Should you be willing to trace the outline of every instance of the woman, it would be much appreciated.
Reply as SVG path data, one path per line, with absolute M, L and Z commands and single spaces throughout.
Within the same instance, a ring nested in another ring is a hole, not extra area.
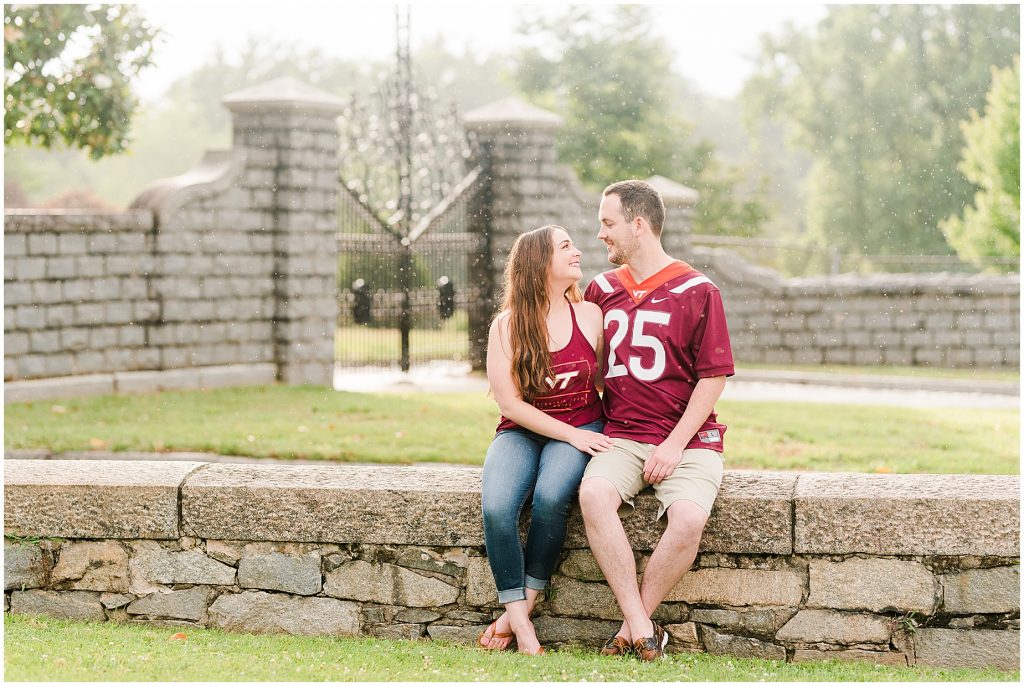
M 540 593 L 545 589 L 564 542 L 567 512 L 575 496 L 589 455 L 609 449 L 612 442 L 602 434 L 603 414 L 598 392 L 602 318 L 599 307 L 584 301 L 577 284 L 582 275 L 579 264 L 580 254 L 563 228 L 549 225 L 518 236 L 506 263 L 503 307 L 490 328 L 487 361 L 488 381 L 502 416 L 483 468 L 482 502 L 486 550 L 499 596 L 507 611 L 481 634 L 477 642 L 485 649 L 504 650 L 515 640 L 521 653 L 543 653 L 529 616 Z M 518 519 L 532 492 L 531 523 L 525 548 L 520 544 Z

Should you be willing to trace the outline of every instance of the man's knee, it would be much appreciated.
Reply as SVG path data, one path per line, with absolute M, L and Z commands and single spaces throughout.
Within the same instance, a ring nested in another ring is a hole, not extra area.
M 698 544 L 709 515 L 694 502 L 686 500 L 676 500 L 667 510 L 668 522 L 667 529 L 677 537 L 689 543 Z
M 585 518 L 590 516 L 609 511 L 617 511 L 622 501 L 614 485 L 606 479 L 599 477 L 594 477 L 581 482 L 579 493 L 580 506 Z

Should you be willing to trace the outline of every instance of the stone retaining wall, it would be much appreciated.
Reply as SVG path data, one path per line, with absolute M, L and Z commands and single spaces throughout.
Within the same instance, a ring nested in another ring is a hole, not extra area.
M 242 631 L 446 640 L 468 644 L 500 610 L 481 539 L 480 469 L 452 467 L 291 466 L 137 462 L 8 460 L 5 469 L 5 611 L 87 619 L 222 627 Z M 670 649 L 794 661 L 826 659 L 870 660 L 877 663 L 1019 668 L 1019 478 L 996 476 L 817 474 L 728 472 L 694 565 L 655 616 L 672 634 Z M 596 648 L 614 631 L 621 616 L 588 548 L 577 508 L 573 510 L 565 549 L 553 580 L 554 593 L 538 607 L 535 620 L 541 642 L 553 647 L 573 643 Z M 642 567 L 661 532 L 652 522 L 657 503 L 646 493 L 626 523 Z

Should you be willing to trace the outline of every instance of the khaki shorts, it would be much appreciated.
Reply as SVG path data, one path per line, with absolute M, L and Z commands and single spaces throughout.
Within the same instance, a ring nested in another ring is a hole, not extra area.
M 643 471 L 646 459 L 657 446 L 622 438 L 611 438 L 614 447 L 610 450 L 591 457 L 582 480 L 597 477 L 604 478 L 614 485 L 623 503 L 619 510 L 619 517 L 628 516 L 634 509 L 634 498 L 642 489 L 651 485 L 660 504 L 658 519 L 662 517 L 670 506 L 678 500 L 686 500 L 694 502 L 710 515 L 715 500 L 722 481 L 724 464 L 722 453 L 707 449 L 687 449 L 682 452 L 681 461 L 672 474 L 657 484 L 650 484 L 643 479 Z

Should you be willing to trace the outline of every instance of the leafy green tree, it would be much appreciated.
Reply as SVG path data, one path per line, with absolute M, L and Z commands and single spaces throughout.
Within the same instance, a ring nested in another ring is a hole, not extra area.
M 789 26 L 781 35 L 764 37 L 757 74 L 746 84 L 744 98 L 754 114 L 764 113 L 788 122 L 795 131 L 795 143 L 812 155 L 813 161 L 808 177 L 807 223 L 810 236 L 819 246 L 840 246 L 852 254 L 947 254 L 951 252 L 939 227 L 940 220 L 960 210 L 974 192 L 969 182 L 954 171 L 964 141 L 958 122 L 980 105 L 989 86 L 991 65 L 1007 65 L 1019 48 L 1019 7 L 1006 5 L 853 5 L 829 7 L 827 16 L 812 31 L 800 32 Z
M 967 179 L 981 189 L 974 194 L 974 205 L 965 207 L 963 217 L 952 216 L 941 225 L 948 241 L 963 259 L 982 266 L 986 257 L 1019 257 L 1020 251 L 1020 61 L 1018 56 L 1011 67 L 993 71 L 992 85 L 987 95 L 984 116 L 972 109 L 969 119 L 961 123 L 966 142 L 960 167 Z
M 692 142 L 692 126 L 678 115 L 679 99 L 687 89 L 671 68 L 672 53 L 662 38 L 657 37 L 649 8 L 635 4 L 598 8 L 578 5 L 570 7 L 563 15 L 524 21 L 519 30 L 535 44 L 520 53 L 512 77 L 519 90 L 533 103 L 564 116 L 565 123 L 558 136 L 560 160 L 572 167 L 584 185 L 595 189 L 621 178 L 644 178 L 657 174 L 690 185 L 702 194 L 693 226 L 696 232 L 750 234 L 757 233 L 766 211 L 756 199 L 741 200 L 735 195 L 736 175 L 715 160 L 712 145 L 705 140 Z
M 564 16 L 526 20 L 520 30 L 543 44 L 524 50 L 515 72 L 516 83 L 535 103 L 564 115 L 565 123 L 559 138 L 560 156 L 575 168 L 584 184 L 599 185 L 621 176 L 641 178 L 662 170 L 684 166 L 696 158 L 684 144 L 689 126 L 674 115 L 668 98 L 671 53 L 661 39 L 649 37 L 652 28 L 648 11 L 640 6 L 622 5 L 612 10 L 612 16 L 604 19 L 598 10 L 585 6 L 572 6 Z
M 136 7 L 130 5 L 5 5 L 4 25 L 5 69 L 5 144 L 18 141 L 53 149 L 60 142 L 86 150 L 93 159 L 121 152 L 127 148 L 130 120 L 137 104 L 131 89 L 130 80 L 152 62 L 151 57 L 157 31 L 150 27 Z

